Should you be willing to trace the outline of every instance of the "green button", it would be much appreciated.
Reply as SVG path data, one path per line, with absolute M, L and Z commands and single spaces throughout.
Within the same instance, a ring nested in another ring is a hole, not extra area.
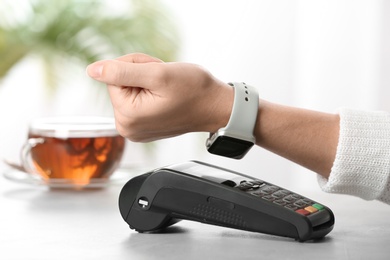
M 319 210 L 323 210 L 324 208 L 325 207 L 317 203 L 316 203 L 311 206 Z

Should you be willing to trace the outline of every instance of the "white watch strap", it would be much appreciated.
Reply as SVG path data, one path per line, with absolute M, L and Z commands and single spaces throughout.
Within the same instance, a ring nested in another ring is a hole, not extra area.
M 258 109 L 259 105 L 259 97 L 257 89 L 253 87 L 242 82 L 236 82 L 232 83 L 228 83 L 234 88 L 234 101 L 231 115 L 228 124 L 223 128 L 219 130 L 224 132 L 229 135 L 237 138 L 253 142 L 255 142 L 255 138 L 253 134 L 257 118 Z

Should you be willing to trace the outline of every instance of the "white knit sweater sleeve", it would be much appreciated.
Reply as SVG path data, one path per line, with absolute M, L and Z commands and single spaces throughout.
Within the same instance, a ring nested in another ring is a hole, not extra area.
M 390 114 L 385 112 L 371 112 L 346 109 L 344 108 L 340 110 L 340 133 L 336 156 L 330 175 L 329 180 L 319 176 L 318 179 L 319 184 L 324 192 L 347 194 L 357 196 L 366 200 L 378 200 L 390 205 Z

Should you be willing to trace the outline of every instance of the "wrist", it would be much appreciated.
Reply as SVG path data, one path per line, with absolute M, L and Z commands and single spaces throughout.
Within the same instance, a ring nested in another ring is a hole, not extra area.
M 256 141 L 257 145 L 284 158 L 285 158 L 326 177 L 329 173 L 333 163 L 338 142 L 339 124 L 339 119 L 338 115 L 293 107 L 284 106 L 262 100 L 260 100 L 259 112 L 255 129 Z
M 206 118 L 207 118 L 205 127 L 204 131 L 206 132 L 215 133 L 219 129 L 227 125 L 231 115 L 233 106 L 234 98 L 234 89 L 227 84 L 222 82 L 217 82 L 215 88 L 214 95 L 210 97 L 210 101 L 208 105 L 208 111 L 206 111 Z
M 253 87 L 243 82 L 228 83 L 234 90 L 234 100 L 233 105 L 228 122 L 224 127 L 219 128 L 217 132 L 210 132 L 210 136 L 206 141 L 206 146 L 209 152 L 214 154 L 237 159 L 242 159 L 255 143 L 254 130 L 257 118 L 259 102 L 258 91 Z

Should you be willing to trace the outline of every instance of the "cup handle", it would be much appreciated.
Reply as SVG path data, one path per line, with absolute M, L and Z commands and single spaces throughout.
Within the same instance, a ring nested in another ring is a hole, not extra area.
M 33 165 L 31 154 L 31 149 L 40 144 L 42 144 L 45 142 L 44 138 L 29 138 L 25 143 L 22 148 L 21 153 L 21 161 L 22 165 L 26 172 L 33 174 L 37 174 L 37 173 L 34 166 Z

